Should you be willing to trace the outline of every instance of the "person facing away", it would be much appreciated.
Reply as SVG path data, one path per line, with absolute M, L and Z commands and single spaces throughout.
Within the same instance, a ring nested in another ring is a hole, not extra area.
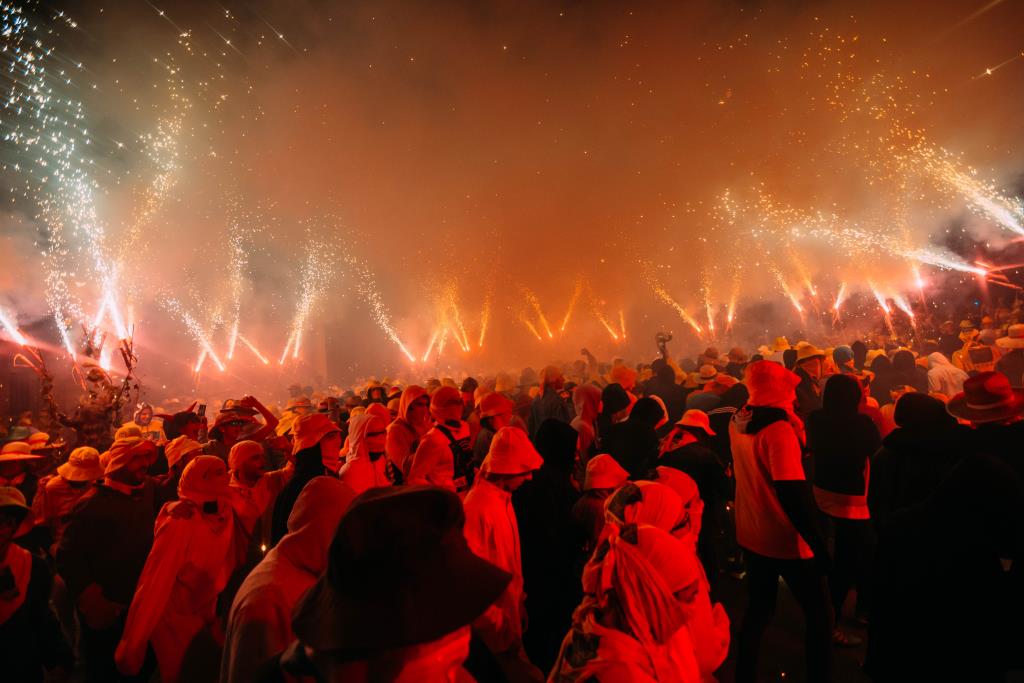
M 535 438 L 541 424 L 548 419 L 556 419 L 566 423 L 570 422 L 573 416 L 571 409 L 561 395 L 565 380 L 561 369 L 555 366 L 547 366 L 541 372 L 540 376 L 541 396 L 534 401 L 530 408 L 528 423 L 528 430 L 531 438 Z
M 818 523 L 818 509 L 804 471 L 802 459 L 803 423 L 793 410 L 800 377 L 771 361 L 760 361 L 747 367 L 745 378 L 751 396 L 747 406 L 733 417 L 730 436 L 736 484 L 736 532 L 738 544 L 746 551 L 748 604 L 738 634 L 736 681 L 745 683 L 756 680 L 760 643 L 775 611 L 779 577 L 783 577 L 804 613 L 807 680 L 824 682 L 830 678 L 832 618 L 826 580 L 829 558 L 825 540 Z
M 162 680 L 168 682 L 215 677 L 220 650 L 215 642 L 217 598 L 228 582 L 238 558 L 234 511 L 230 501 L 229 475 L 224 461 L 217 457 L 204 455 L 196 458 L 187 466 L 179 483 L 179 501 L 166 504 L 157 518 L 153 546 L 146 561 L 127 615 L 125 628 L 115 654 L 116 667 L 125 675 L 136 676 L 145 662 L 147 645 L 152 644 Z
M 308 413 L 298 416 L 293 424 L 294 438 L 292 448 L 295 465 L 295 471 L 291 478 L 280 491 L 274 504 L 271 531 L 271 543 L 276 544 L 287 532 L 287 519 L 298 496 L 305 484 L 316 476 L 336 476 L 340 465 L 341 432 L 329 419 L 327 415 L 319 413 Z
M 858 615 L 867 616 L 870 559 L 874 550 L 874 530 L 871 522 L 867 496 L 870 459 L 881 445 L 881 437 L 877 428 L 870 418 L 859 411 L 862 392 L 859 382 L 851 375 L 834 375 L 826 381 L 823 393 L 823 407 L 810 415 L 807 422 L 808 449 L 814 461 L 814 496 L 820 509 L 828 519 L 834 541 L 835 555 L 829 579 L 833 610 L 838 620 L 850 588 L 856 585 L 858 589 Z M 840 645 L 856 645 L 860 642 L 837 628 L 833 632 L 833 641 Z
M 225 646 L 221 661 L 220 680 L 226 683 L 248 683 L 254 680 L 259 667 L 267 660 L 285 649 L 295 638 L 291 625 L 292 610 L 304 592 L 314 585 L 326 567 L 329 546 L 342 517 L 356 495 L 347 485 L 334 478 L 323 476 L 310 480 L 300 494 L 288 520 L 288 532 L 247 577 L 236 594 L 230 610 L 225 633 Z
M 654 427 L 664 416 L 662 408 L 653 398 L 645 397 L 637 401 L 626 420 L 611 426 L 601 444 L 629 473 L 632 479 L 642 478 L 655 466 L 658 455 L 659 443 Z
M 461 418 L 463 407 L 462 397 L 457 388 L 444 386 L 433 393 L 430 402 L 430 413 L 436 424 L 420 441 L 412 460 L 409 471 L 408 482 L 415 485 L 432 485 L 462 493 L 468 489 L 472 482 L 472 451 L 470 446 L 468 425 Z

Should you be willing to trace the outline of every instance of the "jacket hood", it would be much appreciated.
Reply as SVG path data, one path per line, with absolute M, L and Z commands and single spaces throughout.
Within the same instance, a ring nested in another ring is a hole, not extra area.
M 940 352 L 933 352 L 927 356 L 929 369 L 944 366 L 951 366 L 950 361 Z
M 349 448 L 346 460 L 350 461 L 362 457 L 370 457 L 366 441 L 366 434 L 376 422 L 382 432 L 387 426 L 387 421 L 381 416 L 368 413 L 363 413 L 350 419 L 349 424 L 348 440 Z
M 402 419 L 408 421 L 408 411 L 413 402 L 419 398 L 428 395 L 427 389 L 417 385 L 409 385 L 402 393 L 399 401 L 398 416 Z
M 600 409 L 601 397 L 601 390 L 597 387 L 591 384 L 584 384 L 579 386 L 574 390 L 573 401 L 577 416 L 586 423 L 592 424 L 596 418 Z
M 288 532 L 279 542 L 276 552 L 296 566 L 314 575 L 318 575 L 326 569 L 328 550 L 340 520 L 357 494 L 347 485 L 333 477 L 321 476 L 310 480 L 300 493 L 288 518 L 287 524 Z

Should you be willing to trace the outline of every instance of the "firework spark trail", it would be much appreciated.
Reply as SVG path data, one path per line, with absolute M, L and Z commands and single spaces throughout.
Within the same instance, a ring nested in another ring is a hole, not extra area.
M 168 296 L 162 298 L 160 302 L 166 310 L 179 318 L 200 348 L 201 352 L 209 356 L 219 370 L 224 371 L 225 367 L 214 350 L 209 335 L 202 325 L 186 310 L 177 299 Z
M 200 354 L 195 365 L 193 369 L 193 374 L 198 375 L 208 355 L 208 353 L 205 348 L 200 351 Z
M 294 341 L 294 333 L 291 333 L 288 338 L 285 346 L 279 361 L 279 365 L 283 365 L 288 357 Z
M 785 295 L 791 302 L 798 314 L 802 317 L 805 312 L 798 297 L 791 290 L 788 285 L 784 276 L 779 268 L 771 264 L 770 268 L 776 279 L 779 286 Z
M 701 290 L 708 327 L 708 332 L 711 336 L 715 336 L 715 328 L 713 307 L 711 299 L 711 286 L 709 273 L 705 270 L 703 273 Z
M 653 282 L 651 285 L 654 292 L 662 301 L 670 306 L 675 310 L 682 320 L 691 326 L 697 334 L 702 334 L 702 328 L 687 310 L 674 300 L 662 286 Z
M 437 357 L 440 358 L 443 354 L 446 344 L 449 333 L 449 328 L 445 327 L 441 332 L 438 342 L 437 346 L 438 350 L 437 353 Z
M 485 299 L 481 315 L 480 332 L 478 342 L 478 348 L 483 348 L 485 337 L 489 321 L 491 301 L 491 295 L 489 291 Z
M 842 281 L 837 295 L 833 306 L 833 310 L 838 317 L 839 313 L 842 305 L 844 303 L 847 291 L 847 283 Z
M 26 338 L 21 334 L 9 313 L 2 308 L 0 308 L 0 323 L 12 340 L 19 345 L 24 346 L 27 342 Z
M 979 180 L 974 169 L 962 167 L 954 155 L 943 149 L 922 142 L 914 146 L 908 159 L 908 163 L 912 163 L 938 181 L 967 200 L 975 212 L 994 221 L 1003 227 L 1019 235 L 1024 235 L 1024 205 L 1020 200 L 1008 197 L 997 191 L 992 183 Z
M 309 237 L 305 247 L 305 260 L 300 275 L 300 287 L 298 300 L 290 327 L 291 355 L 292 359 L 298 359 L 300 353 L 302 338 L 306 324 L 334 273 L 335 254 L 330 245 L 314 238 L 312 229 L 307 229 Z
M 620 308 L 619 315 L 619 320 L 621 332 L 621 338 L 624 339 L 626 338 L 626 328 L 624 315 L 624 311 Z
M 894 295 L 892 298 L 897 307 L 908 316 L 912 326 L 916 328 L 916 320 L 915 315 L 908 301 L 901 295 Z
M 238 340 L 248 347 L 253 354 L 265 365 L 269 365 L 269 360 L 264 356 L 252 342 L 242 335 L 238 335 Z
M 445 297 L 445 312 L 450 311 L 455 325 L 451 327 L 453 335 L 457 342 L 464 352 L 468 352 L 470 348 L 467 333 L 462 321 L 461 313 L 458 304 L 458 299 L 455 285 L 451 284 L 446 288 Z
M 565 332 L 565 331 L 570 320 L 575 306 L 584 289 L 584 283 L 581 277 L 576 280 L 574 285 L 574 289 L 567 307 L 567 310 L 560 327 L 560 332 Z
M 553 338 L 553 333 L 544 314 L 537 296 L 529 289 L 524 287 L 523 290 L 525 297 L 535 311 L 541 324 L 549 338 Z
M 81 102 L 66 95 L 64 90 L 71 90 L 71 77 L 61 63 L 69 63 L 44 42 L 59 24 L 74 30 L 78 25 L 61 11 L 49 17 L 49 22 L 33 23 L 22 8 L 11 3 L 1 3 L 0 8 L 0 68 L 9 75 L 10 86 L 0 97 L 0 111 L 5 115 L 3 141 L 14 145 L 26 163 L 3 164 L 4 169 L 16 172 L 25 178 L 26 195 L 34 197 L 38 205 L 37 217 L 47 226 L 46 245 L 43 252 L 47 302 L 68 353 L 75 354 L 68 335 L 66 315 L 82 321 L 86 318 L 78 301 L 70 292 L 65 279 L 74 269 L 67 266 L 69 261 L 79 265 L 78 251 L 87 255 L 93 271 L 92 275 L 104 296 L 116 292 L 116 269 L 109 263 L 104 246 L 105 233 L 96 213 L 94 198 L 96 187 L 89 173 L 90 162 L 82 153 L 91 143 Z
M 429 342 L 427 348 L 422 357 L 421 362 L 426 362 L 430 356 L 431 353 L 439 337 L 440 332 L 438 328 L 435 328 L 433 332 Z
M 390 311 L 383 301 L 381 294 L 374 284 L 374 278 L 372 273 L 366 265 L 351 254 L 345 254 L 343 260 L 348 269 L 355 278 L 357 291 L 363 300 L 369 304 L 371 315 L 377 325 L 410 362 L 415 362 L 416 358 L 408 349 L 401 339 L 397 331 L 392 324 Z
M 521 319 L 523 323 L 536 338 L 538 341 L 542 341 L 542 338 L 536 327 L 525 316 Z

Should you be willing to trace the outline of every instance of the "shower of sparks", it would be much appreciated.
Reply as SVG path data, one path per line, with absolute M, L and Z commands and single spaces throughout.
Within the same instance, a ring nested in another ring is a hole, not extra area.
M 714 313 L 711 298 L 711 287 L 709 274 L 705 271 L 703 277 L 703 281 L 701 290 L 707 322 L 707 328 L 709 335 L 715 336 L 715 328 Z
M 442 331 L 438 341 L 437 348 L 437 357 L 439 358 L 443 355 L 449 333 L 449 328 L 445 327 Z
M 165 309 L 180 320 L 194 340 L 199 345 L 201 353 L 209 357 L 220 370 L 224 371 L 225 367 L 214 350 L 208 333 L 189 311 L 184 308 L 178 300 L 172 297 L 165 297 L 160 301 Z
M 542 327 L 543 327 L 549 339 L 554 337 L 552 330 L 545 316 L 537 296 L 529 289 L 524 287 L 523 290 L 524 295 L 528 302 L 534 310 Z
M 193 374 L 198 375 L 207 357 L 208 353 L 204 348 L 200 353 L 196 363 L 193 369 Z
M 335 255 L 330 245 L 312 237 L 314 231 L 310 230 L 308 241 L 305 248 L 305 260 L 301 271 L 299 296 L 290 327 L 291 358 L 298 359 L 300 354 L 302 338 L 308 320 L 326 289 L 334 273 Z M 286 351 L 282 358 L 288 355 Z
M 916 326 L 916 322 L 915 315 L 908 301 L 901 295 L 894 295 L 892 298 L 897 307 L 904 313 L 907 315 L 911 322 L 911 324 Z
M 349 273 L 354 277 L 357 291 L 363 301 L 369 305 L 369 311 L 374 321 L 387 338 L 393 342 L 410 362 L 415 362 L 416 358 L 408 349 L 391 322 L 391 314 L 383 299 L 379 290 L 375 285 L 375 279 L 372 272 L 366 265 L 351 254 L 345 254 L 343 260 Z
M 582 278 L 577 278 L 576 283 L 575 281 L 573 292 L 570 298 L 566 313 L 562 321 L 560 328 L 561 333 L 565 331 L 570 320 L 575 306 L 584 289 L 584 283 Z
M 625 321 L 624 312 L 621 308 L 619 311 L 619 319 L 621 334 L 621 338 L 624 339 L 626 338 L 626 328 Z
M 19 345 L 24 346 L 27 342 L 26 338 L 21 334 L 9 313 L 0 307 L 0 323 L 6 332 L 10 339 Z
M 674 309 L 681 319 L 692 327 L 698 335 L 702 333 L 702 328 L 688 311 L 672 298 L 666 290 L 660 285 L 656 283 L 652 283 L 652 288 L 655 294 L 665 303 Z

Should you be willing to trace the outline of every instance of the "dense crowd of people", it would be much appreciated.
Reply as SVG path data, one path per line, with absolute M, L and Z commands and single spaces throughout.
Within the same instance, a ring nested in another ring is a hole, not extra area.
M 587 352 L 575 363 L 462 380 L 430 379 L 421 385 L 376 382 L 341 395 L 312 395 L 295 385 L 283 410 L 271 409 L 250 395 L 170 413 L 143 403 L 129 421 L 75 444 L 76 435 L 41 432 L 26 413 L 9 425 L 0 457 L 0 643 L 6 680 L 165 681 L 420 681 L 711 682 L 732 652 L 737 682 L 758 679 L 761 645 L 774 617 L 781 578 L 805 618 L 805 680 L 830 681 L 834 648 L 862 644 L 844 623 L 868 624 L 865 670 L 875 681 L 995 681 L 1024 668 L 1024 568 L 1024 323 L 1001 326 L 987 318 L 943 327 L 913 348 L 859 341 L 826 349 L 780 337 L 751 356 L 741 347 L 674 360 L 665 350 L 651 364 L 601 363 Z M 719 601 L 725 578 L 743 579 L 746 606 L 729 615 Z

